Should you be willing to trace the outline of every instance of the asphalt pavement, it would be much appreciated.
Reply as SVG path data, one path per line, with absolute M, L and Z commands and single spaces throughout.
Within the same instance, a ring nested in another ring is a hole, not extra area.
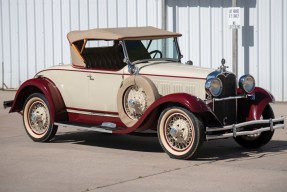
M 2 101 L 14 99 L 15 91 L 0 91 L 0 192 L 52 192 L 115 191 L 119 192 L 136 191 L 162 191 L 166 192 L 187 191 L 219 191 L 223 192 L 238 191 L 283 192 L 287 191 L 287 128 L 276 131 L 271 142 L 258 150 L 246 150 L 230 139 L 205 142 L 197 159 L 188 161 L 171 159 L 163 152 L 158 141 L 157 137 L 150 137 L 131 135 L 113 135 L 66 128 L 60 128 L 54 140 L 49 143 L 35 143 L 27 135 L 23 127 L 22 116 L 16 113 L 9 114 L 7 109 L 3 109 Z M 276 116 L 284 115 L 286 122 L 287 114 L 287 103 L 277 103 L 272 105 Z

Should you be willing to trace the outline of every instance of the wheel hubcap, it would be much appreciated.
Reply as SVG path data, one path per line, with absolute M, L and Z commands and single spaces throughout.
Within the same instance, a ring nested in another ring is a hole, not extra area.
M 35 101 L 31 106 L 29 110 L 29 116 L 28 114 L 29 119 L 29 123 L 32 131 L 36 134 L 40 135 L 46 132 L 48 128 L 49 124 L 49 118 L 48 113 L 46 107 L 42 102 L 38 101 Z
M 140 118 L 142 114 L 143 114 L 147 107 L 147 103 L 146 94 L 143 89 L 135 85 L 130 87 L 129 87 L 124 96 L 124 107 L 125 111 L 130 118 L 135 120 Z

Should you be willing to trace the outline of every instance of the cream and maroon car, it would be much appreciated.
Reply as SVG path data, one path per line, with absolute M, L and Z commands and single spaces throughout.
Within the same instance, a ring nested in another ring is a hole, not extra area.
M 72 64 L 62 65 L 49 68 L 39 72 L 32 78 L 23 83 L 17 92 L 14 100 L 4 102 L 4 107 L 11 107 L 10 112 L 20 112 L 23 116 L 24 127 L 28 135 L 35 141 L 41 142 L 50 141 L 56 133 L 58 126 L 74 127 L 114 134 L 125 134 L 150 130 L 157 131 L 159 141 L 164 151 L 172 158 L 185 159 L 194 158 L 204 141 L 232 137 L 242 146 L 252 148 L 258 148 L 268 143 L 271 139 L 275 129 L 284 127 L 284 117 L 275 118 L 269 103 L 274 102 L 274 98 L 268 91 L 255 86 L 254 78 L 248 74 L 241 77 L 238 82 L 235 74 L 227 71 L 223 61 L 218 70 L 192 66 L 192 61 L 185 64 L 181 63 L 182 56 L 179 48 L 177 39 L 181 34 L 150 27 L 132 27 L 130 28 L 117 28 L 95 29 L 83 31 L 71 31 L 67 36 L 70 43 Z

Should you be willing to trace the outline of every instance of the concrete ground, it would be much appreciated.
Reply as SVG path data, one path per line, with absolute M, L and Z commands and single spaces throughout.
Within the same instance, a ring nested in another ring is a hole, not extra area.
M 8 109 L 4 110 L 2 104 L 3 100 L 13 99 L 15 92 L 11 91 L 0 91 L 0 191 L 6 192 L 13 191 L 29 192 L 50 191 L 56 192 L 61 191 L 65 192 L 102 191 L 182 191 L 242 191 L 246 192 L 251 191 L 269 192 L 274 191 L 278 192 L 287 190 L 287 129 L 277 130 L 271 142 L 259 150 L 247 150 L 242 148 L 231 139 L 206 142 L 196 160 L 188 161 L 170 159 L 162 150 L 156 137 L 147 137 L 127 135 L 111 135 L 65 128 L 60 128 L 53 142 L 47 143 L 36 143 L 31 140 L 24 131 L 21 114 L 8 114 Z M 278 103 L 272 106 L 277 116 L 283 115 L 287 118 L 287 103 Z

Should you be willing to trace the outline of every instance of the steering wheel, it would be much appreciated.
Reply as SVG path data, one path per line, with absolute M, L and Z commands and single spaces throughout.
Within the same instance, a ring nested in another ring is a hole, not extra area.
M 162 58 L 162 52 L 158 50 L 154 50 L 148 53 L 151 55 L 154 54 L 153 58 L 152 56 L 153 59 L 156 58 L 157 54 L 159 54 L 159 58 Z

